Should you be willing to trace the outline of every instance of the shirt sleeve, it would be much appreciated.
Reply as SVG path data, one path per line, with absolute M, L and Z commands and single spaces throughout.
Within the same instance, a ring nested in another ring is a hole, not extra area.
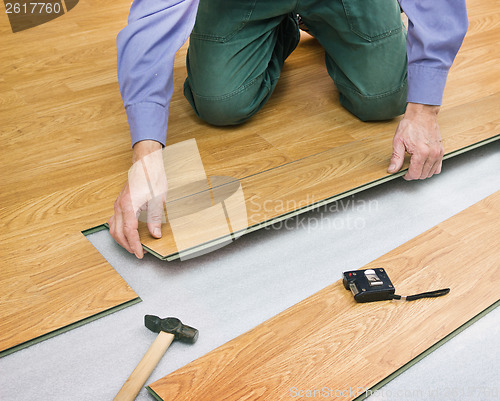
M 408 96 L 407 101 L 417 103 L 433 105 L 441 105 L 444 90 L 449 70 L 462 43 L 468 28 L 468 20 L 465 0 L 399 0 L 402 9 L 408 17 L 407 53 L 408 57 Z
M 119 85 L 128 120 L 132 142 L 132 146 L 139 141 L 151 139 L 160 142 L 165 146 L 169 106 L 173 90 L 173 67 L 175 54 L 188 38 L 194 26 L 198 4 L 198 0 L 134 0 L 129 13 L 128 24 L 117 36 L 117 64 Z

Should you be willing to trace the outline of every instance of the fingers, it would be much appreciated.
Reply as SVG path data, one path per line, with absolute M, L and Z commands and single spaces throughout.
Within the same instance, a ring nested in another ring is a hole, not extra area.
M 161 238 L 161 224 L 165 219 L 163 209 L 163 203 L 166 197 L 167 185 L 163 161 L 162 147 L 160 143 L 153 141 L 140 141 L 134 147 L 134 162 L 128 173 L 128 181 L 115 202 L 114 214 L 109 220 L 110 233 L 117 243 L 139 258 L 143 258 L 144 252 L 138 230 L 138 220 L 147 213 L 147 221 L 148 229 L 155 238 Z
M 436 169 L 434 173 L 435 174 L 440 174 L 442 169 L 442 157 L 441 160 L 437 164 Z
M 436 160 L 434 160 L 429 157 L 425 160 L 419 179 L 424 179 L 429 177 L 432 176 L 431 171 L 433 170 L 435 163 L 436 165 Z
M 418 153 L 414 153 L 411 157 L 410 161 L 410 165 L 408 171 L 403 177 L 406 180 L 413 180 L 420 179 L 426 161 L 425 157 Z
M 440 158 L 434 163 L 429 172 L 427 176 L 423 178 L 429 178 L 436 174 L 438 174 L 441 172 L 442 162 L 442 158 Z
M 141 174 L 136 173 L 134 177 L 128 177 L 135 179 L 134 186 L 130 189 L 136 199 L 140 199 L 142 204 L 141 210 L 147 211 L 147 218 L 144 218 L 144 214 L 141 215 L 142 221 L 146 221 L 149 231 L 154 238 L 161 238 L 161 223 L 165 220 L 163 208 L 163 204 L 166 199 L 166 194 L 168 187 L 164 166 L 162 150 L 158 150 L 144 156 L 140 161 L 141 169 Z M 139 193 L 137 197 L 134 194 L 135 190 Z
M 400 170 L 403 165 L 405 153 L 405 146 L 403 142 L 396 133 L 393 142 L 393 152 L 389 167 L 387 171 L 390 173 L 395 173 Z
M 120 194 L 115 202 L 114 209 L 114 215 L 109 219 L 110 233 L 117 243 L 124 247 L 128 252 L 133 253 L 139 258 L 141 259 L 144 255 L 138 232 L 138 222 L 132 206 L 127 183 L 126 186 Z
M 157 238 L 161 238 L 162 235 L 161 230 L 161 225 L 165 220 L 163 205 L 164 201 L 163 196 L 157 196 L 149 201 L 147 207 L 148 207 L 147 224 L 149 231 L 153 237 Z
M 430 176 L 441 173 L 443 157 L 444 155 L 444 148 L 441 141 L 439 141 L 438 151 L 436 158 L 437 159 L 435 164 L 433 168 L 433 170 L 431 170 Z
M 404 150 L 411 155 L 410 164 L 408 171 L 404 176 L 405 180 L 424 179 L 441 172 L 442 162 L 444 151 L 441 141 L 441 136 L 437 118 L 439 110 L 439 106 L 413 103 L 409 102 L 404 116 L 397 128 L 393 143 L 393 157 L 391 160 L 391 166 L 401 159 L 404 154 L 401 149 L 401 143 L 404 147 Z M 388 172 L 393 172 L 390 167 Z
M 138 212 L 144 210 L 147 214 L 147 226 L 152 236 L 156 238 L 161 238 L 161 225 L 165 220 L 163 205 L 165 198 L 164 194 L 153 198 L 145 204 L 136 213 L 133 206 L 128 185 L 127 183 L 124 189 L 115 202 L 114 214 L 109 220 L 110 233 L 116 242 L 140 259 L 144 257 L 144 251 L 140 239 L 138 228 Z
M 108 220 L 110 234 L 116 242 L 127 250 L 131 253 L 133 253 L 132 249 L 123 233 L 123 223 L 122 219 L 121 212 L 115 204 L 115 214 Z
M 123 233 L 132 251 L 138 259 L 142 259 L 144 255 L 140 238 L 138 231 L 138 221 L 135 213 L 133 209 L 130 204 L 125 203 L 122 208 L 123 228 Z
M 407 180 L 424 179 L 429 178 L 435 174 L 439 174 L 441 172 L 442 164 L 442 158 L 444 151 L 440 142 L 431 147 L 425 145 L 418 147 L 411 157 L 410 166 L 407 173 L 403 178 Z

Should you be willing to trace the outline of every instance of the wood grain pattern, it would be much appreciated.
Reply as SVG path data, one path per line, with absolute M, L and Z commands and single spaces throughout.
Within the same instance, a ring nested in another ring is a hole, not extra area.
M 5 351 L 21 345 L 137 299 L 136 294 L 80 232 L 85 229 L 103 223 L 111 214 L 113 199 L 126 176 L 130 155 L 126 124 L 116 81 L 115 33 L 125 24 L 128 4 L 100 6 L 97 2 L 82 1 L 71 12 L 49 23 L 15 34 L 11 33 L 7 18 L 0 19 L 2 46 L 0 54 L 0 123 L 2 171 L 0 187 L 0 252 L 2 259 L 0 282 L 0 351 Z
M 497 289 L 500 282 L 500 254 L 497 247 L 500 236 L 500 193 L 499 191 L 365 266 L 369 268 L 384 267 L 389 274 L 398 294 L 407 295 L 447 287 L 451 288 L 450 293 L 443 298 L 418 300 L 412 302 L 392 301 L 357 304 L 349 291 L 345 290 L 340 280 L 233 340 L 149 386 L 163 400 L 273 400 L 289 399 L 292 393 L 290 389 L 321 389 L 326 387 L 341 391 L 362 387 L 368 389 L 424 351 L 499 299 Z M 348 396 L 342 399 L 352 399 L 356 397 Z
M 250 227 L 267 224 L 287 213 L 345 193 L 356 187 L 360 189 L 391 177 L 386 172 L 392 151 L 392 139 L 400 117 L 391 121 L 362 123 L 341 107 L 337 99 L 337 92 L 325 69 L 322 48 L 309 35 L 303 35 L 300 45 L 286 62 L 277 88 L 267 105 L 248 123 L 240 127 L 220 128 L 210 127 L 200 121 L 190 120 L 189 129 L 185 129 L 186 119 L 191 118 L 187 102 L 177 102 L 170 108 L 175 115 L 170 124 L 167 145 L 192 138 L 196 140 L 203 161 L 207 176 L 229 176 L 240 181 L 243 189 Z M 439 117 L 446 157 L 450 157 L 458 151 L 490 138 L 500 139 L 500 67 L 497 56 L 496 45 L 500 39 L 500 26 L 493 16 L 500 12 L 500 1 L 495 1 L 489 14 L 483 0 L 475 0 L 467 3 L 471 22 L 470 29 L 450 74 L 444 97 L 444 105 Z M 190 251 L 177 245 L 168 221 L 163 226 L 163 237 L 157 240 L 150 235 L 145 224 L 140 226 L 141 241 L 146 248 L 162 259 L 172 260 Z M 207 246 L 222 239 L 214 234 L 211 241 L 206 242 L 207 236 L 194 226 L 190 235 L 193 241 Z M 185 74 L 176 61 L 175 78 L 178 87 L 182 84 Z M 183 58 L 185 47 L 180 52 Z
M 70 12 L 48 23 L 12 35 L 7 18 L 0 19 L 2 50 L 0 54 L 0 126 L 2 166 L 0 196 L 2 274 L 0 278 L 0 351 L 12 347 L 138 297 L 84 238 L 80 231 L 105 223 L 113 211 L 113 203 L 126 179 L 131 160 L 128 126 L 118 89 L 116 73 L 116 35 L 126 24 L 130 1 L 104 2 L 82 0 Z M 330 197 L 345 186 L 350 188 L 383 176 L 390 152 L 389 142 L 398 120 L 369 124 L 360 123 L 338 105 L 336 90 L 325 71 L 322 49 L 314 39 L 304 37 L 298 48 L 287 61 L 277 88 L 266 107 L 249 122 L 240 127 L 214 128 L 197 119 L 182 95 L 186 44 L 176 56 L 174 75 L 175 89 L 170 110 L 168 145 L 195 138 L 208 176 L 226 176 L 240 179 L 246 198 L 256 202 L 288 200 L 290 204 L 312 198 Z M 456 149 L 498 134 L 498 64 L 494 55 L 498 38 L 498 1 L 472 0 L 469 5 L 471 29 L 449 79 L 441 121 L 447 149 Z M 165 255 L 171 255 L 178 251 L 167 226 L 162 241 L 153 241 L 143 232 L 142 241 Z M 261 210 L 249 210 L 252 223 L 271 217 Z M 23 320 L 32 322 L 29 326 L 18 325 Z

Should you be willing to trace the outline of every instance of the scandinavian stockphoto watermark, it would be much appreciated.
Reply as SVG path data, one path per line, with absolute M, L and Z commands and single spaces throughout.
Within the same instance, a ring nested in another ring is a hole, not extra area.
M 445 398 L 466 399 L 491 400 L 498 399 L 500 395 L 500 391 L 498 386 L 429 386 L 425 388 L 417 388 L 389 389 L 384 387 L 377 389 L 371 389 L 363 386 L 351 387 L 343 389 L 337 389 L 326 386 L 319 388 L 305 388 L 291 387 L 288 395 L 292 398 L 306 399 L 311 398 L 352 399 L 362 396 L 365 397 L 374 396 L 375 400 L 379 398 L 384 399 L 412 400 L 416 401 L 433 400 L 437 400 Z
M 10 0 L 4 0 L 5 13 L 8 17 L 13 33 L 25 30 L 48 22 L 68 12 L 78 4 L 79 0 L 46 0 L 42 1 Z
M 344 388 L 346 389 L 337 389 L 325 386 L 321 388 L 314 388 L 300 389 L 296 387 L 291 387 L 289 391 L 290 397 L 295 398 L 338 398 L 352 399 L 363 395 L 365 396 L 372 395 L 372 391 L 363 386 Z
M 325 205 L 319 206 L 314 206 L 309 209 L 310 213 L 299 214 L 295 216 L 278 221 L 266 227 L 267 230 L 296 230 L 300 229 L 310 231 L 319 229 L 336 230 L 363 230 L 366 226 L 366 213 L 371 213 L 378 210 L 378 202 L 375 200 L 356 199 L 353 195 Z M 291 200 L 284 201 L 278 200 L 267 200 L 261 205 L 250 201 L 251 205 L 249 209 L 249 213 L 263 214 L 284 214 L 288 212 L 306 208 L 310 205 L 314 205 L 318 202 L 312 197 L 308 196 L 306 198 L 298 202 Z

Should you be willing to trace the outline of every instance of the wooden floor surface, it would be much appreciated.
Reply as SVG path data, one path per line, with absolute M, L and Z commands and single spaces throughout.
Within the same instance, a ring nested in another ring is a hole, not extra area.
M 340 106 L 335 87 L 324 68 L 324 52 L 317 42 L 305 33 L 301 43 L 286 63 L 277 88 L 269 102 L 250 122 L 240 127 L 213 128 L 195 118 L 180 89 L 185 78 L 184 62 L 185 46 L 180 50 L 175 66 L 175 84 L 178 89 L 174 92 L 167 146 L 195 138 L 207 176 L 226 176 L 240 182 L 245 199 L 249 227 L 253 228 L 272 223 L 276 218 L 328 199 L 337 199 L 355 188 L 359 190 L 393 178 L 386 173 L 392 151 L 392 140 L 399 118 L 387 122 L 365 123 L 358 120 Z M 439 120 L 447 158 L 478 143 L 492 138 L 500 139 L 500 68 L 497 44 L 500 40 L 500 1 L 471 0 L 468 4 L 470 19 L 470 29 L 449 76 Z M 189 232 L 191 249 L 183 248 L 175 238 L 168 220 L 163 226 L 163 238 L 155 239 L 149 233 L 145 224 L 141 225 L 141 241 L 148 250 L 160 258 L 170 260 L 196 251 L 198 243 L 207 246 L 207 236 L 215 243 L 220 237 L 218 228 L 209 233 L 197 223 L 197 215 Z M 170 198 L 169 202 L 175 203 L 175 198 Z
M 1 5 L 0 31 L 2 38 L 0 57 L 0 122 L 2 167 L 0 201 L 2 274 L 0 278 L 0 351 L 53 332 L 137 298 L 131 289 L 82 235 L 80 231 L 105 223 L 113 211 L 113 203 L 127 177 L 131 156 L 128 126 L 118 88 L 116 73 L 116 35 L 126 24 L 130 1 L 106 2 L 82 0 L 69 13 L 40 26 L 13 34 Z M 313 39 L 306 38 L 287 62 L 277 90 L 266 107 L 249 123 L 237 128 L 212 128 L 198 120 L 182 97 L 181 84 L 185 76 L 184 61 L 185 46 L 179 53 L 175 65 L 175 91 L 170 110 L 168 145 L 192 138 L 196 139 L 207 174 L 233 177 L 242 180 L 245 195 L 257 200 L 276 192 L 280 199 L 330 196 L 339 189 L 330 190 L 337 178 L 352 187 L 359 185 L 348 173 L 355 170 L 366 182 L 384 174 L 391 151 L 389 143 L 397 122 L 362 124 L 338 106 L 335 89 L 326 73 L 321 49 Z M 471 17 L 470 32 L 449 79 L 441 121 L 447 152 L 499 135 L 499 66 L 496 48 L 499 38 L 499 1 L 471 0 L 469 6 Z M 156 241 L 154 247 L 167 256 L 179 251 L 169 245 L 167 228 L 163 241 Z M 143 236 L 144 243 L 151 247 L 151 239 Z
M 12 34 L 2 4 L 0 68 L 0 118 L 1 146 L 0 237 L 1 273 L 0 278 L 0 351 L 7 353 L 33 339 L 41 338 L 86 319 L 139 299 L 136 294 L 83 235 L 81 231 L 103 223 L 112 213 L 113 200 L 125 180 L 130 158 L 130 146 L 125 117 L 117 85 L 115 38 L 118 31 L 126 22 L 128 2 L 102 7 L 95 1 L 81 1 L 74 9 L 53 21 L 25 31 Z
M 500 299 L 497 290 L 500 281 L 500 254 L 498 250 L 500 207 L 499 191 L 363 267 L 364 268 L 385 268 L 399 295 L 408 295 L 449 287 L 451 291 L 445 297 L 408 302 L 402 301 L 385 301 L 363 304 L 356 304 L 350 291 L 345 290 L 340 280 L 242 335 L 149 386 L 162 400 L 279 400 L 293 397 L 292 389 L 300 390 L 329 388 L 347 392 L 343 399 L 353 399 L 348 389 L 369 389 Z

